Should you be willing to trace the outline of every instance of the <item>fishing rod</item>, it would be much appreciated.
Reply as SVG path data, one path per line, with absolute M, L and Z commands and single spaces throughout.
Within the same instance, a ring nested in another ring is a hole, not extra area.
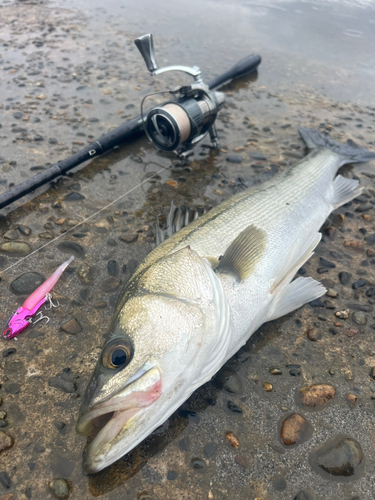
M 242 77 L 256 70 L 261 61 L 261 57 L 256 54 L 251 55 L 242 60 L 225 73 L 213 79 L 207 85 L 203 82 L 200 69 L 196 66 L 192 67 L 177 65 L 159 68 L 156 61 L 152 34 L 147 34 L 136 39 L 135 43 L 145 61 L 147 68 L 152 75 L 156 75 L 170 71 L 178 71 L 183 72 L 193 77 L 195 83 L 168 90 L 149 94 L 142 101 L 140 115 L 124 123 L 117 128 L 95 140 L 78 152 L 8 190 L 0 195 L 0 209 L 5 207 L 29 193 L 85 162 L 100 156 L 141 135 L 145 132 L 148 138 L 160 149 L 166 151 L 174 151 L 179 159 L 183 160 L 192 154 L 194 146 L 209 133 L 212 145 L 216 149 L 219 145 L 214 121 L 225 100 L 225 95 L 215 90 L 234 79 Z M 144 101 L 153 94 L 170 94 L 174 99 L 144 112 L 143 107 Z

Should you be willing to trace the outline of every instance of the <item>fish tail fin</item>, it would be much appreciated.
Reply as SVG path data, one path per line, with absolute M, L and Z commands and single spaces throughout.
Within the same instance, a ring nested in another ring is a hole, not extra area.
M 346 144 L 340 143 L 314 129 L 305 128 L 299 127 L 298 130 L 301 137 L 310 151 L 318 147 L 324 147 L 329 149 L 338 154 L 342 157 L 343 163 L 341 164 L 350 163 L 354 163 L 367 162 L 375 159 L 375 152 L 371 152 L 364 148 L 358 147 L 352 140 L 348 140 Z

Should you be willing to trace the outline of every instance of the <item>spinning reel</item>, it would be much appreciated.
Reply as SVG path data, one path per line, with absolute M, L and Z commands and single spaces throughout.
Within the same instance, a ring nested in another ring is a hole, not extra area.
M 141 114 L 145 132 L 148 138 L 160 149 L 164 151 L 174 151 L 179 159 L 183 159 L 192 154 L 194 146 L 209 133 L 212 145 L 216 149 L 220 147 L 215 126 L 215 121 L 218 113 L 225 101 L 224 93 L 210 90 L 208 86 L 202 81 L 200 69 L 196 66 L 192 67 L 176 65 L 158 68 L 154 53 L 153 38 L 151 34 L 147 34 L 136 39 L 135 43 L 143 58 L 150 73 L 156 75 L 170 71 L 178 71 L 186 73 L 194 78 L 194 83 L 173 89 L 149 94 L 141 102 Z M 146 99 L 153 95 L 167 93 L 173 95 L 174 99 L 153 108 L 147 112 L 147 116 L 144 116 L 143 106 Z

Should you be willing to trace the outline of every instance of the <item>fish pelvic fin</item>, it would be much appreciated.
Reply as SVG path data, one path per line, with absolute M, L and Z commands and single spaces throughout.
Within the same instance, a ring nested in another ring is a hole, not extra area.
M 298 130 L 301 137 L 304 141 L 309 150 L 312 150 L 319 147 L 323 147 L 328 148 L 342 157 L 342 164 L 349 163 L 354 163 L 367 162 L 375 159 L 375 152 L 371 152 L 364 148 L 358 147 L 352 140 L 348 140 L 346 144 L 339 143 L 328 136 L 324 135 L 317 130 L 313 129 L 299 127 Z
M 250 225 L 238 235 L 228 248 L 219 262 L 215 272 L 225 272 L 234 275 L 238 281 L 242 281 L 251 275 L 264 253 L 266 245 L 267 237 L 265 231 L 254 226 L 255 225 Z
M 270 307 L 267 319 L 269 321 L 279 318 L 301 307 L 305 304 L 320 297 L 326 293 L 326 290 L 322 284 L 310 277 L 306 278 L 299 277 L 294 281 L 283 286 L 275 295 Z
M 350 179 L 346 178 L 341 175 L 337 175 L 332 184 L 332 189 L 329 195 L 329 201 L 335 209 L 349 202 L 361 194 L 363 190 L 363 187 L 359 186 L 359 181 L 354 179 Z

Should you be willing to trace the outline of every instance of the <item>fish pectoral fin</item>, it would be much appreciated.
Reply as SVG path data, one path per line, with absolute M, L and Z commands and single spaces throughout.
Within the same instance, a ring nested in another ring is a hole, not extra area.
M 294 281 L 283 286 L 275 295 L 270 307 L 267 319 L 269 321 L 279 318 L 301 307 L 305 304 L 322 296 L 326 291 L 322 284 L 310 277 L 306 278 L 299 277 Z
M 335 209 L 349 202 L 358 196 L 362 193 L 363 187 L 359 186 L 359 180 L 350 179 L 346 178 L 341 175 L 337 175 L 333 182 L 332 186 L 332 190 L 329 201 Z
M 233 274 L 238 281 L 242 281 L 251 275 L 264 253 L 266 245 L 267 237 L 265 231 L 254 226 L 255 225 L 251 225 L 239 234 L 227 249 L 220 261 L 215 271 Z
M 287 259 L 283 267 L 279 276 L 275 280 L 270 291 L 272 295 L 276 294 L 286 283 L 290 282 L 300 267 L 313 255 L 313 251 L 320 241 L 322 236 L 318 231 L 317 233 L 310 233 L 309 237 L 300 242 L 297 241 Z

